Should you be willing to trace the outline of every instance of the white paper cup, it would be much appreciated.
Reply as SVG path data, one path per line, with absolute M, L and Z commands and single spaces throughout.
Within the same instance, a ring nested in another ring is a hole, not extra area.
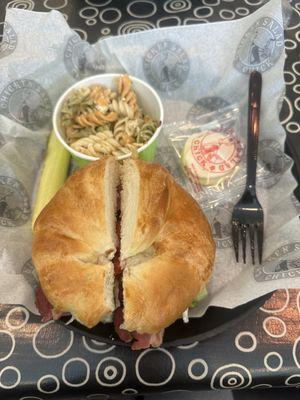
M 137 100 L 144 113 L 161 122 L 153 135 L 148 142 L 138 149 L 138 151 L 140 158 L 150 161 L 152 161 L 155 155 L 157 140 L 159 134 L 162 126 L 164 115 L 162 103 L 156 91 L 149 85 L 145 82 L 130 75 L 132 82 L 132 86 L 137 96 Z M 66 99 L 74 89 L 85 87 L 95 84 L 100 84 L 116 91 L 116 80 L 123 74 L 101 74 L 89 77 L 77 82 L 64 92 L 56 104 L 53 114 L 53 125 L 54 131 L 58 139 L 76 161 L 79 166 L 85 165 L 86 163 L 97 160 L 98 157 L 89 156 L 81 153 L 75 150 L 67 144 L 60 123 L 60 111 L 63 104 Z M 117 158 L 120 160 L 130 157 L 130 153 Z

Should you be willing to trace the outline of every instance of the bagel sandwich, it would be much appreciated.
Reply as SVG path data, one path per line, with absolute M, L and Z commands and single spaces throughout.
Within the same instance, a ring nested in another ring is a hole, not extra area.
M 112 157 L 104 157 L 75 172 L 65 183 L 39 215 L 34 225 L 32 256 L 41 286 L 37 291 L 36 304 L 45 321 L 68 313 L 86 327 L 91 328 L 99 323 L 113 319 L 116 331 L 123 342 L 130 342 L 133 349 L 159 346 L 162 342 L 163 330 L 181 316 L 208 281 L 211 276 L 215 253 L 215 247 L 208 221 L 196 202 L 172 177 L 161 165 L 134 159 L 125 160 L 121 165 Z

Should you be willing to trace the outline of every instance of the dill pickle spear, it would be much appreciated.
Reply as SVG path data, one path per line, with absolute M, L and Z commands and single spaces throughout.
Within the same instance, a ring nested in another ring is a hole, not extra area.
M 46 154 L 42 168 L 37 188 L 33 210 L 32 221 L 32 228 L 36 219 L 42 210 L 48 203 L 64 183 L 67 177 L 70 160 L 70 153 L 66 150 L 55 136 L 54 132 L 51 132 L 48 142 Z

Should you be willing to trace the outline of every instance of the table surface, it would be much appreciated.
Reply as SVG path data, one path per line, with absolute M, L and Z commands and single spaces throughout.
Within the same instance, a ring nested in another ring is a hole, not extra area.
M 300 290 L 278 290 L 261 309 L 255 310 L 241 322 L 215 337 L 202 342 L 170 349 L 154 349 L 141 352 L 133 352 L 126 348 L 100 343 L 76 334 L 53 322 L 41 325 L 39 317 L 31 314 L 24 307 L 0 306 L 0 395 L 6 398 L 45 399 L 52 393 L 53 398 L 79 398 L 100 399 L 103 393 L 125 393 L 130 394 L 182 389 L 191 390 L 209 389 L 215 385 L 220 386 L 226 380 L 228 388 L 242 387 L 255 388 L 286 386 L 300 386 Z M 265 2 L 260 0 L 227 1 L 207 0 L 202 2 L 186 0 L 145 1 L 85 0 L 72 1 L 64 0 L 6 0 L 1 2 L 0 17 L 3 22 L 5 15 L 5 5 L 39 11 L 58 10 L 63 13 L 68 22 L 83 38 L 93 42 L 102 37 L 164 26 L 208 22 L 224 19 L 239 18 L 254 11 Z M 299 53 L 300 45 L 299 28 L 300 2 L 290 1 L 293 8 L 286 34 L 286 54 L 285 74 L 287 91 L 280 116 L 287 133 L 287 151 L 296 157 L 295 148 L 300 146 L 299 105 Z M 293 172 L 300 177 L 300 165 Z

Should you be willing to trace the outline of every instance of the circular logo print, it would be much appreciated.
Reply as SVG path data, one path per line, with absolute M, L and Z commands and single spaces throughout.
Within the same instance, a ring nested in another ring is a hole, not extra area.
M 16 33 L 13 28 L 9 23 L 5 22 L 3 24 L 2 22 L 3 28 L 3 33 L 0 37 L 0 58 L 10 55 L 15 49 L 17 45 L 17 37 Z
M 168 40 L 164 40 L 157 43 L 146 52 L 143 62 L 144 74 L 151 84 L 159 90 L 164 92 L 177 90 L 182 85 L 187 78 L 189 73 L 190 67 L 189 59 L 185 50 L 175 43 Z
M 102 55 L 98 52 L 92 51 L 89 43 L 81 39 L 78 34 L 75 34 L 68 39 L 64 52 L 64 62 L 67 70 L 74 79 L 80 79 L 92 72 L 105 72 L 105 61 Z
M 263 187 L 269 188 L 273 186 L 278 182 L 285 171 L 292 166 L 292 160 L 281 150 L 281 146 L 277 141 L 270 139 L 265 139 L 260 142 L 259 151 L 259 159 L 263 169 L 262 173 L 258 176 L 258 180 Z
M 30 129 L 36 130 L 44 126 L 51 116 L 52 110 L 51 101 L 46 90 L 39 84 L 33 80 L 25 79 L 19 79 L 21 80 L 16 80 L 7 85 L 2 91 L 0 95 L 0 112 L 15 121 Z
M 278 248 L 267 258 L 263 261 L 263 265 L 255 266 L 254 271 L 254 277 L 257 282 L 266 281 L 282 279 L 293 278 L 298 278 L 300 274 L 300 260 L 299 256 L 300 248 L 300 242 L 291 242 L 293 243 L 288 243 Z
M 218 173 L 223 174 L 231 170 L 240 162 L 243 152 L 243 148 L 232 132 L 230 134 L 224 135 L 214 131 L 208 131 L 202 135 L 198 135 L 192 140 L 191 149 L 194 160 L 198 163 L 201 168 L 209 172 Z
M 22 225 L 26 223 L 30 217 L 30 205 L 28 196 L 22 184 L 15 179 L 10 177 L 4 176 L 0 176 L 0 226 L 13 227 Z
M 215 111 L 221 110 L 221 109 L 229 106 L 229 102 L 224 99 L 220 97 L 212 96 L 213 97 L 208 97 L 202 98 L 196 101 L 193 105 L 188 112 L 187 117 L 189 120 L 193 120 L 198 118 L 203 115 L 208 114 Z M 207 123 L 211 121 L 211 118 L 207 117 Z M 202 123 L 202 119 L 201 118 L 201 123 Z M 206 121 L 203 122 L 204 123 L 206 123 Z
M 257 70 L 263 72 L 271 68 L 279 58 L 284 48 L 284 42 L 283 27 L 274 18 L 264 17 L 259 19 L 256 23 L 249 28 L 242 38 L 236 53 L 234 63 L 235 68 L 244 73 L 248 73 L 253 70 Z
M 221 205 L 209 211 L 208 212 L 208 218 L 210 222 L 213 236 L 215 241 L 217 249 L 222 249 L 232 247 L 231 228 L 231 221 L 233 206 L 233 204 L 229 202 Z

